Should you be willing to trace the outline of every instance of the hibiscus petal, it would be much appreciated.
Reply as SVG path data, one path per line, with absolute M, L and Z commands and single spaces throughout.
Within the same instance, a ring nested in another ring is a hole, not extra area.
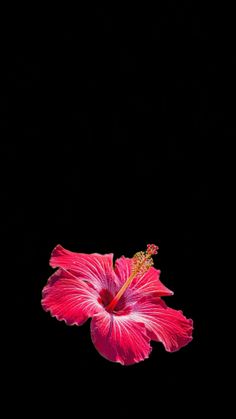
M 169 307 L 159 298 L 153 298 L 147 297 L 139 301 L 133 309 L 136 314 L 132 313 L 135 318 L 136 316 L 136 320 L 144 323 L 148 331 L 149 336 L 153 340 L 162 342 L 166 350 L 170 352 L 176 351 L 190 342 L 192 338 L 193 323 L 191 319 L 187 319 L 183 314 L 182 311 L 175 310 Z
M 156 296 L 169 296 L 173 295 L 173 292 L 163 285 L 159 278 L 160 278 L 160 271 L 152 267 L 140 277 L 134 278 L 129 288 L 133 295 L 135 290 L 136 291 L 143 296 L 155 293 Z M 131 274 L 132 263 L 132 259 L 123 257 L 116 260 L 115 271 L 120 281 L 122 285 Z M 136 292 L 135 295 L 136 298 Z
M 92 254 L 87 254 L 72 252 L 65 249 L 60 245 L 57 245 L 52 252 L 50 262 L 50 264 L 53 268 L 58 267 L 64 268 L 75 274 L 75 276 L 80 278 L 92 284 L 94 288 L 98 291 L 104 288 L 112 291 L 116 284 L 116 276 L 113 270 L 113 254 L 109 254 L 101 255 L 96 253 Z
M 94 316 L 91 322 L 91 335 L 94 345 L 100 354 L 107 359 L 114 362 L 118 362 L 124 365 L 130 365 L 141 361 L 149 357 L 149 355 L 152 349 L 149 343 L 150 339 L 147 334 L 144 325 L 133 320 L 132 315 L 118 316 L 109 313 L 104 310 L 104 311 Z
M 49 279 L 47 284 L 44 288 L 42 294 L 42 305 L 45 311 L 50 311 L 51 315 L 59 320 L 64 320 L 69 325 L 81 325 L 90 317 L 104 308 L 98 303 L 98 293 L 85 282 L 75 277 L 70 273 L 63 271 L 63 269 L 58 269 Z

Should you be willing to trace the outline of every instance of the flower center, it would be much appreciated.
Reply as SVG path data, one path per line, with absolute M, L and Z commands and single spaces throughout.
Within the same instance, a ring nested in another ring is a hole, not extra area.
M 131 274 L 123 285 L 113 299 L 109 302 L 107 306 L 105 307 L 107 311 L 113 311 L 116 306 L 126 290 L 129 286 L 135 277 L 139 277 L 143 275 L 154 263 L 153 262 L 152 255 L 153 255 L 157 254 L 158 248 L 159 247 L 153 244 L 148 244 L 146 252 L 142 251 L 138 252 L 133 256 L 132 261 L 132 267 Z
M 107 310 L 107 307 L 109 307 L 109 303 L 113 300 L 113 296 L 111 292 L 110 291 L 106 289 L 102 289 L 99 294 L 98 302 L 106 309 L 106 311 L 111 312 L 116 315 L 126 315 L 130 313 L 131 309 L 126 304 L 126 300 L 125 296 L 122 296 L 120 300 L 118 302 L 115 308 L 115 310 L 109 309 Z

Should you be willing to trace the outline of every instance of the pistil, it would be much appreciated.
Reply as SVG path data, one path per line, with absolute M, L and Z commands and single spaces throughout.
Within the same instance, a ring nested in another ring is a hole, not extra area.
M 143 251 L 138 252 L 133 256 L 132 261 L 132 269 L 131 274 L 126 281 L 112 300 L 106 307 L 106 310 L 110 312 L 113 311 L 121 297 L 132 282 L 135 277 L 141 276 L 154 264 L 153 262 L 152 255 L 153 255 L 157 254 L 158 248 L 159 247 L 153 244 L 149 245 L 147 245 L 147 249 L 144 253 Z

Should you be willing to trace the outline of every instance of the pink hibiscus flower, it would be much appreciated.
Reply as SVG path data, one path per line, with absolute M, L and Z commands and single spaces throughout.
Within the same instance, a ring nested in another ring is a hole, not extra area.
M 58 269 L 49 279 L 43 290 L 42 307 L 59 320 L 63 320 L 69 325 L 81 325 L 91 316 L 91 335 L 94 345 L 100 354 L 111 361 L 127 365 L 133 364 L 148 358 L 152 349 L 150 345 L 151 339 L 162 343 L 167 351 L 173 352 L 188 344 L 192 339 L 192 320 L 185 317 L 182 312 L 168 307 L 160 297 L 173 295 L 174 294 L 160 282 L 160 271 L 153 267 L 152 255 L 157 254 L 158 246 L 148 244 L 146 252 L 137 252 L 132 259 L 123 256 L 117 260 L 113 269 L 113 254 L 87 254 L 71 252 L 59 245 L 53 250 L 50 261 L 51 266 Z

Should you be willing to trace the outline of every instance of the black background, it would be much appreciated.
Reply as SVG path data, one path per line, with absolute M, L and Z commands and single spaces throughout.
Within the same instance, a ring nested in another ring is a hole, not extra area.
M 210 406 L 210 389 L 217 378 L 211 338 L 213 323 L 211 304 L 214 279 L 211 270 L 210 249 L 217 244 L 212 236 L 214 211 L 211 199 L 217 176 L 216 150 L 218 141 L 231 136 L 230 111 L 226 97 L 230 77 L 232 52 L 225 47 L 220 21 L 187 1 L 181 5 L 169 0 L 155 9 L 129 11 L 101 8 L 68 10 L 66 16 L 46 11 L 39 20 L 37 12 L 28 10 L 30 17 L 7 26 L 3 37 L 8 59 L 3 67 L 6 71 L 1 98 L 3 141 L 2 146 L 3 190 L 5 214 L 2 230 L 7 235 L 6 246 L 9 250 L 9 267 L 17 267 L 11 281 L 12 303 L 15 315 L 14 326 L 9 326 L 11 342 L 9 386 L 11 393 L 14 387 L 21 406 L 28 408 L 32 397 L 37 397 L 32 412 L 48 403 L 58 409 L 66 399 L 68 409 L 74 403 L 79 411 L 84 404 L 89 414 L 92 408 L 105 415 L 111 414 L 111 408 L 125 417 L 141 410 L 157 414 L 162 408 L 166 415 L 172 410 L 188 414 L 206 402 Z M 176 294 L 165 301 L 173 308 L 182 309 L 187 317 L 194 318 L 194 341 L 177 353 L 166 353 L 161 344 L 153 343 L 153 351 L 149 359 L 137 365 L 126 367 L 108 362 L 97 353 L 90 340 L 89 322 L 80 328 L 66 326 L 43 311 L 40 304 L 41 291 L 52 271 L 48 264 L 51 250 L 58 243 L 73 251 L 106 253 L 114 251 L 115 259 L 123 254 L 130 257 L 137 251 L 145 248 L 147 243 L 157 243 L 160 249 L 154 265 L 162 270 L 161 280 Z

